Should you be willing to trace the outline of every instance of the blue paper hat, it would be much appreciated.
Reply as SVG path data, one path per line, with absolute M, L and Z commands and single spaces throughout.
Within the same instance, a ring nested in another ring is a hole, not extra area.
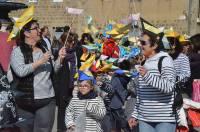
M 94 85 L 96 82 L 93 76 L 90 76 L 85 73 L 82 71 L 78 71 L 79 77 L 78 76 L 78 81 L 80 81 L 91 80 Z

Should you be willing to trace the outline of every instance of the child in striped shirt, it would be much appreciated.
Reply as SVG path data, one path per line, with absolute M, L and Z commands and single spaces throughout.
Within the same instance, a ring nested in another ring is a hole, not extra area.
M 100 122 L 106 113 L 106 111 L 102 98 L 97 95 L 93 88 L 93 85 L 92 80 L 84 80 L 79 83 L 79 88 L 77 96 L 73 97 L 69 105 L 66 110 L 65 121 L 67 129 L 70 130 L 77 132 L 102 132 Z

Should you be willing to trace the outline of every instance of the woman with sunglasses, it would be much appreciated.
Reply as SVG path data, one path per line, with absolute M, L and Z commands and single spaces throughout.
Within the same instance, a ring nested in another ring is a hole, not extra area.
M 39 25 L 36 20 L 32 20 L 24 25 L 20 33 L 20 42 L 19 46 L 14 49 L 11 56 L 11 60 L 10 64 L 13 77 L 13 86 L 15 86 L 15 97 L 18 108 L 19 117 L 23 120 L 18 124 L 22 132 L 51 132 L 53 125 L 54 121 L 55 107 L 55 101 L 54 97 L 55 95 L 52 83 L 51 77 L 53 70 L 57 71 L 61 67 L 61 63 L 66 54 L 65 48 L 61 48 L 58 59 L 54 62 L 51 58 L 51 53 L 47 51 L 38 43 L 40 39 L 40 30 Z
M 139 123 L 139 132 L 175 132 L 176 127 L 175 122 L 175 116 L 172 111 L 173 97 L 173 92 L 175 84 L 176 76 L 173 64 L 172 58 L 166 53 L 162 51 L 161 39 L 160 36 L 152 33 L 145 32 L 142 36 L 141 41 L 142 54 L 144 55 L 146 59 L 144 65 L 138 68 L 140 74 L 139 79 L 139 86 L 137 89 L 137 95 L 135 107 L 132 116 L 129 120 L 129 126 L 133 128 L 135 126 Z M 163 58 L 162 63 L 161 69 L 159 71 L 159 62 L 160 58 Z

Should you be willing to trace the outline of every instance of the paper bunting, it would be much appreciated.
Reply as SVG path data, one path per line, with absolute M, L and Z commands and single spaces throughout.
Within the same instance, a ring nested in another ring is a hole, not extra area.
M 138 14 L 130 14 L 129 16 L 129 20 L 134 21 L 138 21 L 140 18 L 140 13 L 136 13 Z
M 119 59 L 115 58 L 110 58 L 106 61 L 109 63 L 113 63 Z
M 92 65 L 95 59 L 96 55 L 94 54 L 92 54 L 89 59 L 88 59 L 83 63 L 79 69 L 80 71 L 84 71 L 90 68 Z
M 86 21 L 88 25 L 92 24 L 93 19 L 92 16 L 87 16 L 86 19 Z
M 67 12 L 70 14 L 78 15 L 82 14 L 84 10 L 83 9 L 73 8 L 66 7 Z
M 132 58 L 140 54 L 141 51 L 140 48 L 134 47 L 133 49 L 132 47 L 130 54 L 129 53 L 129 58 Z
M 106 34 L 111 35 L 118 35 L 119 34 L 117 30 L 115 29 L 110 30 L 112 31 L 107 31 Z
M 143 31 L 147 31 L 153 33 L 157 35 L 162 32 L 157 28 L 142 18 L 140 18 L 141 20 L 142 27 Z
M 162 40 L 164 48 L 164 49 L 168 50 L 172 48 L 169 42 L 165 36 L 164 36 Z
M 92 44 L 88 45 L 81 45 L 89 51 L 94 51 L 98 50 L 98 47 L 96 45 Z

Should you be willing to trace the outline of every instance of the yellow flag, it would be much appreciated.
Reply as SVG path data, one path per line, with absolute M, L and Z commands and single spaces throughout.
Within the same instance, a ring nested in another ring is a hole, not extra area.
M 103 72 L 109 72 L 107 71 L 111 70 L 113 64 L 111 63 L 109 64 L 105 64 L 100 70 Z
M 157 28 L 148 24 L 144 22 L 143 25 L 144 23 L 144 28 L 149 31 L 154 32 L 152 33 L 159 34 L 160 32 L 161 31 Z
M 82 61 L 86 61 L 86 58 L 90 55 L 88 54 L 90 53 L 86 52 L 84 53 L 83 53 L 80 59 Z
M 84 62 L 86 63 L 82 63 L 84 64 L 79 68 L 80 71 L 84 71 L 90 68 L 95 60 L 96 55 L 94 54 L 93 53 L 89 59 Z
M 90 33 L 91 32 L 89 28 L 87 27 L 82 31 L 85 33 Z
M 91 30 L 94 34 L 98 32 L 98 30 L 96 29 L 97 28 L 92 25 L 91 28 Z
M 7 41 L 9 41 L 13 38 L 15 38 L 23 27 L 25 25 L 33 19 L 34 11 L 35 7 L 34 9 L 34 5 L 31 6 L 23 12 L 23 14 L 19 17 L 21 18 L 17 19 L 13 27 L 13 29 L 8 38 Z
M 106 34 L 111 35 L 118 35 L 119 34 L 117 30 L 115 29 L 110 30 L 112 31 L 107 31 Z

